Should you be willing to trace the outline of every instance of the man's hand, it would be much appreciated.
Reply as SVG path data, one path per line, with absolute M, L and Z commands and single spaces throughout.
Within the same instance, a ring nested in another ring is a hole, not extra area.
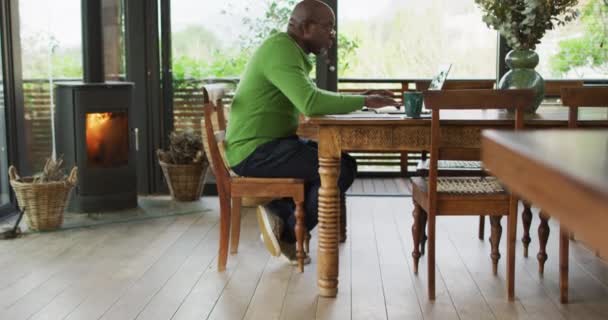
M 379 95 L 368 95 L 365 99 L 365 105 L 366 107 L 374 109 L 379 108 L 387 106 L 393 106 L 399 108 L 400 104 L 392 98 L 390 97 Z

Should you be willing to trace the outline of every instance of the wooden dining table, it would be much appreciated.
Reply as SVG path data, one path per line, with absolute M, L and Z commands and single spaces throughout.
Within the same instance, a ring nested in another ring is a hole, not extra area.
M 483 133 L 482 142 L 482 159 L 485 166 L 512 191 L 520 195 L 550 213 L 552 217 L 558 219 L 563 227 L 575 233 L 577 237 L 601 252 L 608 252 L 608 237 L 605 230 L 608 225 L 608 129 L 601 130 L 558 130 L 523 132 L 503 132 L 491 130 Z
M 317 274 L 319 295 L 329 297 L 335 297 L 338 291 L 340 202 L 339 191 L 337 184 L 339 173 L 341 153 L 345 151 L 421 151 L 430 149 L 430 118 L 413 119 L 402 115 L 378 115 L 371 112 L 367 115 L 359 113 L 351 115 L 322 116 L 306 118 L 302 124 L 303 128 L 309 132 L 314 131 L 318 139 L 319 147 L 319 171 L 321 179 L 321 187 L 319 191 L 318 223 L 318 270 Z M 456 143 L 460 146 L 470 147 L 473 152 L 481 150 L 481 130 L 491 129 L 512 128 L 513 114 L 498 110 L 474 110 L 460 111 L 446 110 L 441 113 L 442 122 L 441 127 L 442 143 L 447 144 Z M 525 127 L 538 129 L 567 128 L 568 108 L 560 107 L 540 107 L 536 114 L 526 116 Z M 581 110 L 578 125 L 582 128 L 608 128 L 608 112 L 602 109 Z

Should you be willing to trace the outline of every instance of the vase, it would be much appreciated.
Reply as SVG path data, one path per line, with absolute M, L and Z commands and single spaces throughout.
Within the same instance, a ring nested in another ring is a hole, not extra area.
M 537 52 L 527 49 L 516 49 L 509 52 L 505 59 L 506 64 L 511 70 L 506 73 L 500 80 L 498 86 L 499 89 L 532 89 L 535 93 L 535 97 L 534 104 L 524 110 L 528 113 L 535 113 L 544 98 L 544 79 L 533 69 L 538 65 L 539 59 Z

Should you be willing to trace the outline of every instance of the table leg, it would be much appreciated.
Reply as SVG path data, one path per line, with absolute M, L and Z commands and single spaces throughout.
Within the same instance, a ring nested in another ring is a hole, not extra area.
M 318 277 L 319 295 L 327 297 L 335 297 L 337 293 L 339 262 L 338 257 L 339 229 L 340 195 L 337 183 L 340 171 L 340 154 L 339 152 L 333 157 L 322 157 L 320 152 L 319 161 L 319 170 L 321 181 L 321 187 L 319 191 L 318 218 L 319 223 L 318 228 L 319 239 L 318 244 Z

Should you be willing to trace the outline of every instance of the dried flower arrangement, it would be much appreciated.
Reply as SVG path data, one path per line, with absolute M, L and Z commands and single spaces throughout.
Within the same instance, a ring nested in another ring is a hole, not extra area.
M 168 150 L 164 151 L 159 149 L 157 153 L 160 161 L 171 164 L 184 164 L 205 163 L 206 161 L 205 155 L 203 149 L 202 139 L 200 135 L 195 133 L 193 130 L 184 130 L 186 131 L 172 132 L 169 137 L 170 143 Z
M 34 176 L 33 183 L 39 183 L 56 182 L 64 180 L 67 178 L 64 171 L 62 167 L 63 165 L 63 157 L 61 156 L 56 159 L 50 158 L 48 157 L 42 172 L 38 175 Z
M 195 201 L 200 198 L 208 165 L 203 148 L 202 139 L 200 134 L 196 134 L 193 130 L 185 130 L 187 131 L 172 132 L 169 137 L 170 143 L 168 151 L 158 150 L 157 153 L 160 165 L 172 196 L 175 200 L 182 201 Z

